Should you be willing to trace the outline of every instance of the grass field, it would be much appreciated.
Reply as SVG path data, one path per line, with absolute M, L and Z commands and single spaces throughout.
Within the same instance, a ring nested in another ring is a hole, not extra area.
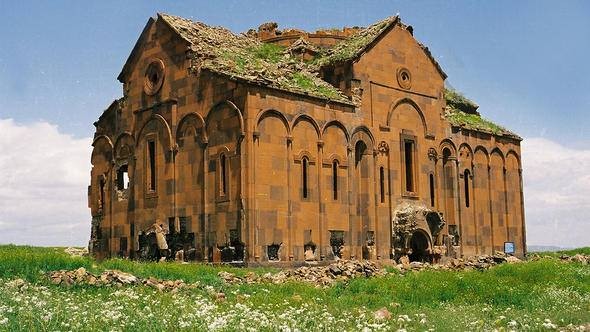
M 382 277 L 356 279 L 324 289 L 301 283 L 238 285 L 225 285 L 216 273 L 223 270 L 242 275 L 250 271 L 265 273 L 272 269 L 244 269 L 196 264 L 158 263 L 140 263 L 123 260 L 109 260 L 99 263 L 89 258 L 70 257 L 59 248 L 43 248 L 19 246 L 0 246 L 0 330 L 29 331 L 116 331 L 123 330 L 158 331 L 178 330 L 195 331 L 301 331 L 318 330 L 337 331 L 434 330 L 438 331 L 539 330 L 564 329 L 574 330 L 578 326 L 590 323 L 590 265 L 547 258 L 519 264 L 504 264 L 485 271 L 425 271 L 402 274 L 393 271 Z M 176 293 L 162 292 L 144 286 L 112 287 L 80 286 L 58 286 L 51 284 L 45 273 L 49 271 L 84 267 L 93 273 L 107 269 L 118 269 L 143 277 L 153 276 L 162 279 L 181 279 L 196 286 Z M 376 320 L 373 313 L 384 306 L 392 315 L 391 319 Z M 226 293 L 226 301 L 217 301 L 214 294 L 220 292 Z M 15 281 L 18 277 L 27 281 L 20 288 Z M 590 247 L 577 250 L 589 254 Z

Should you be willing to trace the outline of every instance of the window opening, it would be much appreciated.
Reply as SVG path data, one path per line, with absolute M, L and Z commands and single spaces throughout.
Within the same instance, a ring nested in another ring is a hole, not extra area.
M 128 165 L 123 165 L 118 168 L 117 173 L 117 189 L 121 191 L 129 188 L 129 180 L 128 169 Z
M 414 192 L 414 186 L 413 163 L 413 157 L 414 143 L 411 141 L 405 141 L 404 144 L 405 167 L 406 190 L 406 191 L 410 192 Z
M 469 174 L 470 176 L 469 170 L 465 169 L 464 172 L 464 178 L 465 196 L 465 203 L 466 207 L 468 207 L 470 206 L 469 187 Z
M 227 194 L 227 185 L 226 160 L 226 156 L 227 155 L 223 154 L 220 157 L 220 193 L 222 196 Z
M 148 140 L 148 153 L 149 163 L 148 167 L 149 177 L 149 190 L 151 191 L 155 191 L 156 189 L 156 158 L 155 153 L 156 155 L 155 141 L 150 140 L 149 142 Z
M 308 196 L 308 160 L 307 158 L 303 158 L 302 163 L 302 177 L 303 185 L 302 183 L 303 188 L 302 192 L 303 194 L 303 198 L 307 198 Z
M 431 173 L 429 177 L 430 195 L 430 201 L 431 207 L 434 207 L 435 205 L 435 190 L 434 175 L 432 174 Z
M 385 201 L 385 180 L 384 167 L 380 167 L 379 175 L 380 177 L 380 199 L 381 203 L 384 203 Z
M 332 164 L 333 180 L 333 199 L 336 200 L 338 199 L 338 161 L 334 160 Z

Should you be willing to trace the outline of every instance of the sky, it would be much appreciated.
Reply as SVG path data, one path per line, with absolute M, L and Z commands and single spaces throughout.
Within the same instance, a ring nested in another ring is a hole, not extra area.
M 0 1 L 0 173 L 0 242 L 39 245 L 86 245 L 89 235 L 90 216 L 86 195 L 89 182 L 92 124 L 111 102 L 122 95 L 122 87 L 116 78 L 149 17 L 164 12 L 243 32 L 269 21 L 279 22 L 279 28 L 299 28 L 307 30 L 347 26 L 366 26 L 387 16 L 399 14 L 404 22 L 414 27 L 414 36 L 428 47 L 449 77 L 447 83 L 478 103 L 484 116 L 518 133 L 524 138 L 522 145 L 525 205 L 528 243 L 532 245 L 590 246 L 590 223 L 587 212 L 590 207 L 590 88 L 590 2 L 586 1 L 311 1 L 218 1 L 181 2 L 159 1 L 46 1 Z

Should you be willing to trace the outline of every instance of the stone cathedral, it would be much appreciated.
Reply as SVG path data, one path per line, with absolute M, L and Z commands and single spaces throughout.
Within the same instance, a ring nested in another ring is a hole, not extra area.
M 310 32 L 294 29 L 278 29 L 277 23 L 267 23 L 242 34 L 165 14 L 149 19 L 117 79 L 123 84 L 123 97 L 112 102 L 95 123 L 88 202 L 92 217 L 89 249 L 96 258 L 121 256 L 138 259 L 180 258 L 187 261 L 233 262 L 251 265 L 284 265 L 341 259 L 391 260 L 407 255 L 411 261 L 425 261 L 506 251 L 522 257 L 526 253 L 521 161 L 519 136 L 481 117 L 476 104 L 445 85 L 446 74 L 427 48 L 413 37 L 413 27 L 402 23 L 398 16 L 387 18 L 366 28 L 329 29 Z

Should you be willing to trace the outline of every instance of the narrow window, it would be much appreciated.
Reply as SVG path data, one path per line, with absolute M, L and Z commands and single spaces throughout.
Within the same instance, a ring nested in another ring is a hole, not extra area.
M 303 191 L 302 189 L 303 198 L 307 198 L 308 196 L 308 160 L 307 158 L 303 158 L 302 163 L 302 182 Z
M 127 237 L 120 237 L 119 240 L 119 255 L 120 257 L 124 257 L 126 255 L 127 249 Z
M 105 205 L 105 188 L 106 182 L 102 175 L 99 181 L 99 188 L 100 192 L 99 194 L 100 196 L 99 209 L 103 209 Z
M 121 191 L 127 189 L 128 189 L 129 185 L 128 166 L 129 165 L 123 165 L 117 169 L 117 189 Z
M 384 203 L 385 201 L 385 180 L 384 167 L 380 167 L 380 173 L 379 171 L 380 181 L 380 199 L 381 203 Z
M 405 169 L 406 191 L 409 192 L 414 192 L 414 185 L 413 164 L 413 154 L 414 146 L 413 148 L 414 143 L 411 141 L 405 141 L 404 144 Z
M 464 174 L 464 178 L 465 196 L 465 206 L 468 207 L 470 206 L 469 187 L 469 176 L 470 174 L 468 170 L 466 169 L 465 168 Z
M 429 177 L 430 195 L 430 199 L 431 207 L 434 207 L 435 205 L 435 188 L 434 175 L 432 174 L 431 173 Z
M 332 164 L 333 180 L 333 199 L 336 200 L 338 199 L 338 161 L 334 160 Z
M 155 191 L 156 189 L 156 155 L 155 141 L 150 140 L 149 142 L 148 140 L 148 154 L 149 162 L 148 166 L 149 180 L 149 190 L 151 191 Z
M 175 218 L 173 217 L 169 217 L 168 220 L 168 230 L 170 234 L 176 233 L 175 220 Z
M 226 169 L 227 171 L 226 164 L 226 156 L 225 154 L 221 154 L 220 159 L 220 194 L 224 197 L 227 193 L 227 176 Z

